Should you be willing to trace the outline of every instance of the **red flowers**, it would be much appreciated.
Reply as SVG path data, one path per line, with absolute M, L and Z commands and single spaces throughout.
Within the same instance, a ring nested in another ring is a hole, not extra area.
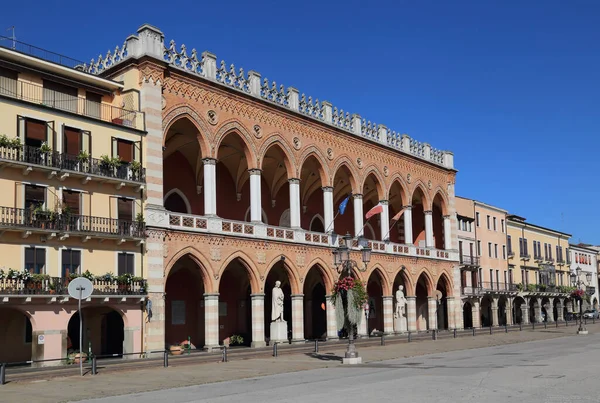
M 584 290 L 580 289 L 577 289 L 573 291 L 571 295 L 574 297 L 582 298 L 583 297 L 585 293 Z
M 337 282 L 336 283 L 334 287 L 337 292 L 341 291 L 342 290 L 348 290 L 354 288 L 355 284 L 355 279 L 351 277 L 346 277 L 342 279 L 341 279 Z

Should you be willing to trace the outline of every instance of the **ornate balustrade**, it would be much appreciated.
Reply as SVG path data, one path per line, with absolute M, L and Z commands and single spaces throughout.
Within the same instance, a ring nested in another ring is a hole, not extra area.
M 0 279 L 0 295 L 17 296 L 28 296 L 37 295 L 48 296 L 52 295 L 61 296 L 68 296 L 68 285 L 71 280 L 69 278 L 51 277 L 48 276 L 42 279 L 17 279 L 6 278 Z M 93 279 L 94 290 L 92 296 L 129 295 L 146 295 L 147 289 L 145 280 L 139 279 L 133 279 L 128 284 L 117 279 L 109 280 Z
M 328 247 L 338 247 L 339 235 L 305 231 L 307 230 L 272 226 L 259 223 L 242 222 L 212 217 L 199 216 L 170 212 L 151 211 L 147 215 L 148 226 L 202 233 L 229 235 L 268 240 L 273 240 Z M 360 243 L 355 239 L 353 248 L 370 247 L 374 253 L 380 253 L 401 255 L 453 261 L 459 261 L 458 253 L 454 251 L 441 250 L 394 243 L 363 239 Z

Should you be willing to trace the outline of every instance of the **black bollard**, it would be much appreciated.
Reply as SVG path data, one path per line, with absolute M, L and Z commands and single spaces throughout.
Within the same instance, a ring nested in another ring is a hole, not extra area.
M 163 365 L 165 368 L 169 366 L 169 359 L 168 357 L 169 353 L 168 351 L 164 351 Z
M 508 333 L 508 326 L 509 325 L 505 324 L 505 333 Z
M 412 340 L 412 335 L 410 331 L 408 333 L 408 342 L 411 342 Z
M 315 339 L 314 348 L 314 352 L 317 353 L 319 352 L 318 339 Z
M 458 337 L 457 336 L 457 330 L 458 329 L 454 328 L 453 333 L 454 338 Z
M 6 383 L 5 379 L 6 371 L 6 363 L 2 363 L 1 365 L 0 363 L 0 385 L 4 385 Z
M 228 347 L 224 346 L 222 352 L 222 362 L 228 362 L 227 352 L 227 348 Z
M 547 329 L 547 322 L 544 322 L 544 328 Z
M 437 333 L 435 329 L 434 329 L 432 334 L 432 338 L 433 340 L 437 340 Z
M 277 348 L 278 350 L 277 344 L 279 343 L 275 342 L 274 341 L 273 348 L 273 357 L 277 357 L 278 356 L 278 352 Z
M 95 355 L 93 356 L 92 357 L 92 366 L 91 373 L 92 375 L 96 375 L 97 373 L 97 359 Z
M 489 334 L 492 335 L 492 330 L 493 332 L 492 328 L 493 329 L 491 325 L 490 324 L 489 330 Z

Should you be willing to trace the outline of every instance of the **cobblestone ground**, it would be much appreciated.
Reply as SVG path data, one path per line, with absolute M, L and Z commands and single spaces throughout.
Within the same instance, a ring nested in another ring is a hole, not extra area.
M 218 382 L 228 381 L 323 368 L 341 367 L 340 361 L 344 351 L 344 346 L 337 346 L 333 348 L 322 348 L 319 354 L 302 354 L 281 356 L 276 358 L 244 360 L 193 365 L 163 367 L 114 373 L 104 371 L 95 376 L 57 378 L 46 381 L 20 382 L 10 383 L 0 387 L 0 402 L 64 402 L 152 391 Z M 530 331 L 514 331 L 507 334 L 499 332 L 492 335 L 483 335 L 453 339 L 430 340 L 377 347 L 361 348 L 360 353 L 367 368 L 379 361 L 454 351 L 561 338 L 553 343 L 568 346 L 571 340 L 584 337 L 566 338 L 576 333 L 576 326 Z M 600 340 L 600 325 L 589 325 L 589 340 Z

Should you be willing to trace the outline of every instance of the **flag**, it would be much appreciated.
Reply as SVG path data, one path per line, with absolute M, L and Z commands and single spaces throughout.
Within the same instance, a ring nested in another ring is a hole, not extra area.
M 352 195 L 349 195 L 340 203 L 338 211 L 339 211 L 339 214 L 343 215 L 347 206 L 348 203 L 351 196 Z
M 383 205 L 380 203 L 377 204 L 377 205 L 370 209 L 367 213 L 365 217 L 367 220 L 371 218 L 374 215 L 379 214 L 383 212 Z
M 392 219 L 392 221 L 398 221 L 402 215 L 405 210 L 405 208 L 402 208 Z

